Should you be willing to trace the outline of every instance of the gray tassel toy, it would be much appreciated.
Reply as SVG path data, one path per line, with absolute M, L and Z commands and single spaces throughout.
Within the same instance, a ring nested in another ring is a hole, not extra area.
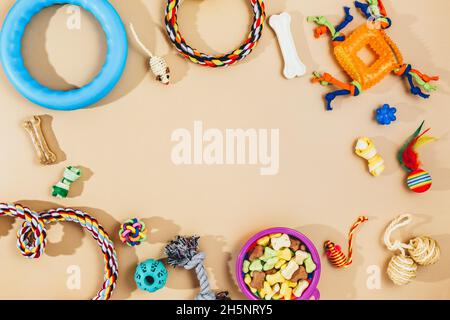
M 198 252 L 198 245 L 199 237 L 194 236 L 190 237 L 185 237 L 177 236 L 176 239 L 171 241 L 165 248 L 165 252 L 168 257 L 168 264 L 174 267 L 182 267 L 188 270 L 194 269 L 197 275 L 197 277 L 200 283 L 200 293 L 196 296 L 196 300 L 230 300 L 227 292 L 221 292 L 216 295 L 211 289 L 204 264 L 204 260 L 206 256 L 204 252 Z
M 135 40 L 141 48 L 149 57 L 149 66 L 152 72 L 155 76 L 157 80 L 163 84 L 168 85 L 170 82 L 170 70 L 166 62 L 162 57 L 154 56 L 150 50 L 145 46 L 139 38 L 132 24 L 130 22 L 130 29 L 132 33 Z

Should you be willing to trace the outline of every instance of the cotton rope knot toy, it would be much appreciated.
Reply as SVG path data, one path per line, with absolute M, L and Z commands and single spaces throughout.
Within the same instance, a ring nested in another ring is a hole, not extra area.
M 196 300 L 227 300 L 227 293 L 222 292 L 217 295 L 211 290 L 206 270 L 204 264 L 204 260 L 206 256 L 204 252 L 198 252 L 198 242 L 200 238 L 196 236 L 188 237 L 177 236 L 176 239 L 171 241 L 165 248 L 165 252 L 168 257 L 168 264 L 174 267 L 182 267 L 188 270 L 194 269 L 200 284 L 200 293 L 196 296 Z
M 440 248 L 437 242 L 429 237 L 425 236 L 417 237 L 410 240 L 408 244 L 403 243 L 397 240 L 393 244 L 390 239 L 393 232 L 411 223 L 412 219 L 410 214 L 400 215 L 400 216 L 393 220 L 387 228 L 384 235 L 384 242 L 389 251 L 400 251 L 400 254 L 395 255 L 391 258 L 387 268 L 388 277 L 392 280 L 394 284 L 401 286 L 410 283 L 416 276 L 418 267 L 416 265 L 425 266 L 434 264 L 438 262 L 440 258 Z
M 147 239 L 147 230 L 145 224 L 141 221 L 136 218 L 125 221 L 120 227 L 119 235 L 121 242 L 128 245 L 128 246 L 133 247 L 139 245 Z
M 67 221 L 76 223 L 87 230 L 97 242 L 102 251 L 105 265 L 105 271 L 104 280 L 100 290 L 93 299 L 96 300 L 106 300 L 110 298 L 113 291 L 116 286 L 118 275 L 118 261 L 114 246 L 107 233 L 95 218 L 82 211 L 69 208 L 61 208 L 45 211 L 38 213 L 26 207 L 16 204 L 10 204 L 0 203 L 0 216 L 7 216 L 24 220 L 24 222 L 17 233 L 17 245 L 22 255 L 27 258 L 32 259 L 36 259 L 43 255 L 47 241 L 47 233 L 45 225 L 57 222 L 63 222 Z
M 355 148 L 355 152 L 358 156 L 363 158 L 368 161 L 369 172 L 376 177 L 380 176 L 385 169 L 384 161 L 382 157 L 379 155 L 377 150 L 372 140 L 366 137 L 362 137 L 357 140 Z
M 78 167 L 68 166 L 64 171 L 63 179 L 55 185 L 52 188 L 52 196 L 55 197 L 60 198 L 62 199 L 67 198 L 71 185 L 81 177 L 81 171 Z
M 348 256 L 346 257 L 342 250 L 340 246 L 328 240 L 324 244 L 324 246 L 327 257 L 331 264 L 337 268 L 345 268 L 352 264 L 353 260 L 352 258 L 353 254 L 353 242 L 354 234 L 358 226 L 367 221 L 368 221 L 368 217 L 364 216 L 360 216 L 350 229 L 348 236 Z
M 165 23 L 167 32 L 170 40 L 182 56 L 197 64 L 210 67 L 223 67 L 231 65 L 243 59 L 249 55 L 256 45 L 261 37 L 262 32 L 266 17 L 265 10 L 265 5 L 263 0 L 250 0 L 254 14 L 254 19 L 251 30 L 246 41 L 237 49 L 227 54 L 220 56 L 202 53 L 188 45 L 181 34 L 177 19 L 177 15 L 181 1 L 182 0 L 168 0 L 165 15 Z
M 403 146 L 398 154 L 398 160 L 402 166 L 403 169 L 409 173 L 407 180 L 407 185 L 410 190 L 417 193 L 423 193 L 429 190 L 432 185 L 432 178 L 428 172 L 420 168 L 421 165 L 417 151 L 419 147 L 420 147 L 427 143 L 438 140 L 436 138 L 426 135 L 430 129 L 421 132 L 425 122 L 423 122 L 419 127 Z
M 437 89 L 431 82 L 439 80 L 438 76 L 430 77 L 404 63 L 402 54 L 395 43 L 389 37 L 384 30 L 390 27 L 392 23 L 381 0 L 367 0 L 367 4 L 356 1 L 354 6 L 362 11 L 368 21 L 357 29 L 347 38 L 342 31 L 353 19 L 348 6 L 344 8 L 345 18 L 339 25 L 335 26 L 323 16 L 315 17 L 308 17 L 308 22 L 314 22 L 319 26 L 315 31 L 316 39 L 328 32 L 331 36 L 334 55 L 340 65 L 353 81 L 349 83 L 340 81 L 327 73 L 314 72 L 313 82 L 324 86 L 333 85 L 340 89 L 325 95 L 327 110 L 332 110 L 332 103 L 336 97 L 348 95 L 357 96 L 379 83 L 390 73 L 406 78 L 413 94 L 425 98 L 429 98 L 429 93 Z M 362 61 L 358 54 L 364 47 L 368 47 L 377 55 L 377 60 L 369 65 Z
M 132 24 L 130 22 L 130 29 L 132 33 L 135 40 L 141 48 L 149 57 L 149 63 L 150 69 L 155 76 L 157 81 L 161 82 L 162 84 L 169 85 L 170 83 L 170 70 L 164 58 L 158 56 L 154 56 L 152 52 L 144 45 L 138 36 Z

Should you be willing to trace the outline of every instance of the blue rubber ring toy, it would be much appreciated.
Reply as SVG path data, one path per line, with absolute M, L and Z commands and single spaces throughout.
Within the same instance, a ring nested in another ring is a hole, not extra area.
M 125 68 L 128 52 L 128 46 L 126 30 L 120 17 L 112 5 L 106 0 L 18 0 L 11 9 L 5 19 L 0 37 L 0 53 L 3 67 L 9 80 L 22 95 L 34 103 L 50 109 L 66 111 L 84 108 L 94 104 L 110 93 L 120 79 Z M 26 68 L 21 54 L 22 40 L 26 27 L 33 17 L 42 10 L 50 6 L 68 4 L 79 6 L 92 14 L 98 21 L 104 31 L 108 48 L 105 62 L 101 71 L 92 81 L 84 87 L 66 91 L 53 90 L 38 83 L 30 74 Z

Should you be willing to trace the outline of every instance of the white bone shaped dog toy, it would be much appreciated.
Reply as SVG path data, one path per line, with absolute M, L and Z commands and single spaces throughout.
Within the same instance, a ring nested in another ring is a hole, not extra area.
M 291 79 L 302 76 L 306 74 L 306 67 L 298 55 L 294 40 L 292 35 L 291 28 L 291 16 L 285 12 L 278 15 L 272 15 L 269 20 L 269 24 L 274 30 L 278 39 L 282 53 L 285 64 L 284 71 L 283 70 L 284 75 L 287 79 Z
M 282 275 L 285 279 L 290 280 L 295 272 L 296 271 L 300 268 L 299 267 L 295 260 L 291 260 L 288 264 L 281 272 Z

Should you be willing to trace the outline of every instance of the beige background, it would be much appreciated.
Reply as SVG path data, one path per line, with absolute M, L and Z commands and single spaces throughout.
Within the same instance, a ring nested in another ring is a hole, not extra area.
M 410 96 L 403 81 L 391 76 L 374 89 L 357 98 L 337 99 L 334 112 L 325 112 L 322 97 L 328 89 L 311 85 L 308 77 L 287 81 L 281 76 L 282 60 L 274 34 L 267 26 L 259 47 L 244 61 L 233 68 L 213 70 L 199 67 L 180 58 L 168 42 L 162 27 L 164 0 L 111 0 L 126 23 L 133 22 L 146 45 L 167 59 L 172 70 L 173 84 L 163 88 L 146 70 L 146 59 L 131 41 L 127 70 L 118 86 L 107 98 L 89 109 L 66 113 L 46 110 L 23 100 L 0 71 L 2 122 L 0 129 L 3 151 L 0 155 L 0 191 L 3 203 L 17 201 L 38 210 L 58 206 L 68 206 L 85 209 L 96 217 L 115 238 L 121 221 L 137 215 L 154 230 L 146 243 L 134 249 L 116 243 L 120 264 L 120 278 L 114 299 L 192 299 L 198 290 L 192 272 L 170 269 L 169 282 L 163 290 L 151 295 L 136 289 L 132 277 L 137 263 L 148 258 L 162 258 L 164 244 L 178 234 L 197 234 L 202 236 L 201 247 L 208 255 L 206 262 L 213 288 L 230 290 L 233 298 L 243 298 L 234 282 L 234 261 L 241 245 L 255 232 L 273 226 L 293 227 L 308 235 L 320 250 L 324 240 L 331 239 L 345 246 L 347 230 L 359 214 L 367 214 L 371 219 L 357 235 L 353 267 L 345 271 L 332 269 L 323 256 L 323 272 L 319 286 L 323 299 L 450 299 L 450 214 L 450 162 L 449 119 L 450 39 L 443 24 L 449 19 L 450 1 L 385 1 L 394 25 L 388 32 L 401 48 L 407 62 L 428 73 L 441 75 L 440 89 L 428 102 Z M 15 247 L 15 234 L 20 222 L 2 218 L 0 225 L 0 288 L 0 299 L 82 299 L 92 297 L 101 283 L 103 266 L 100 253 L 94 241 L 75 226 L 68 224 L 51 226 L 47 254 L 38 261 L 25 260 Z M 105 51 L 103 35 L 93 18 L 83 13 L 81 30 L 68 30 L 65 25 L 69 15 L 64 7 L 47 9 L 34 19 L 24 41 L 25 60 L 33 75 L 43 83 L 54 88 L 66 89 L 87 83 L 101 67 Z M 170 159 L 172 131 L 178 128 L 192 129 L 194 120 L 202 120 L 207 128 L 280 128 L 280 170 L 277 176 L 260 176 L 256 166 L 174 166 Z M 244 38 L 252 21 L 247 1 L 185 0 L 180 15 L 180 24 L 184 35 L 190 44 L 208 52 L 224 52 L 236 47 Z M 436 238 L 442 246 L 442 259 L 438 265 L 420 270 L 417 280 L 405 288 L 394 287 L 383 274 L 390 255 L 380 239 L 387 223 L 400 213 L 414 213 L 414 224 L 396 235 L 404 241 L 415 235 L 427 234 Z M 267 14 L 289 11 L 293 17 L 292 26 L 297 47 L 309 70 L 323 70 L 345 79 L 331 55 L 328 39 L 313 39 L 313 26 L 306 23 L 307 15 L 326 15 L 336 24 L 342 17 L 342 5 L 352 5 L 352 1 L 266 0 Z M 394 158 L 398 148 L 424 119 L 440 141 L 424 148 L 421 154 L 424 165 L 434 177 L 433 190 L 423 195 L 412 194 L 404 186 L 405 175 Z M 20 124 L 23 120 L 35 114 L 45 115 L 50 143 L 62 162 L 44 168 L 38 164 L 29 139 Z M 368 174 L 365 163 L 351 152 L 355 139 L 362 134 L 372 137 L 386 161 L 387 169 L 382 177 L 375 179 Z M 82 165 L 85 174 L 81 182 L 76 184 L 69 199 L 57 202 L 50 195 L 50 187 L 60 178 L 63 166 Z M 386 102 L 398 107 L 399 120 L 390 127 L 380 127 L 373 119 L 374 109 Z M 366 284 L 368 267 L 373 265 L 382 268 L 381 290 L 369 290 Z M 81 266 L 81 290 L 67 290 L 67 268 L 72 265 Z M 0 14 L 2 21 L 14 0 L 0 1 Z M 352 7 L 355 18 L 350 30 L 364 21 Z

